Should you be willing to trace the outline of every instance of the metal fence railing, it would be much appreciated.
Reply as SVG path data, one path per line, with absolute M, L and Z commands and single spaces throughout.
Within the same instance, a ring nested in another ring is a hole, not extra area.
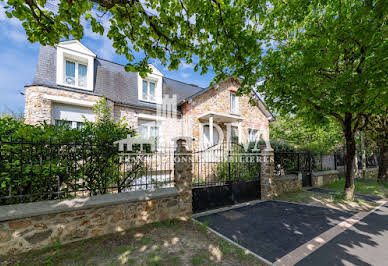
M 39 201 L 78 197 L 153 189 L 159 187 L 169 187 L 173 186 L 174 153 L 172 148 L 165 148 L 156 152 L 134 151 L 129 153 L 119 152 L 116 145 L 110 144 L 93 144 L 84 142 L 78 143 L 63 143 L 51 141 L 45 142 L 36 142 L 19 139 L 9 139 L 5 140 L 0 138 L 0 205 Z
M 228 183 L 241 181 L 241 182 L 259 179 L 260 171 L 260 152 L 245 151 L 243 146 L 232 142 L 224 142 L 202 150 L 193 152 L 192 157 L 192 161 L 193 187 L 210 186 L 222 185 Z
M 310 153 L 306 152 L 275 152 L 274 157 L 275 171 L 275 175 L 279 176 L 291 174 L 296 174 L 300 172 L 306 172 L 310 171 L 310 163 L 311 157 Z
M 297 152 L 275 152 L 275 173 L 279 176 L 289 174 L 294 174 L 300 172 L 307 171 L 316 172 L 320 171 L 337 170 L 344 172 L 346 171 L 346 157 L 344 153 L 340 151 L 341 152 L 325 153 Z M 378 155 L 371 155 L 366 158 L 366 167 L 369 168 L 378 167 Z M 361 169 L 362 168 L 361 159 L 361 155 L 358 159 L 358 168 Z

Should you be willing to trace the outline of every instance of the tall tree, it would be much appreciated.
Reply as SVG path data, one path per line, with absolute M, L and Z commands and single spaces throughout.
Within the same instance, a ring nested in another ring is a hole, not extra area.
M 354 191 L 354 177 L 355 133 L 367 124 L 369 116 L 388 102 L 387 84 L 388 62 L 387 20 L 388 8 L 385 0 L 247 0 L 174 0 L 170 1 L 160 0 L 60 0 L 56 13 L 47 9 L 48 3 L 44 0 L 7 0 L 7 15 L 21 20 L 30 41 L 38 41 L 44 44 L 55 44 L 62 38 L 74 37 L 80 39 L 83 35 L 82 17 L 91 23 L 93 31 L 102 34 L 104 29 L 99 19 L 101 15 L 107 16 L 110 24 L 107 35 L 112 41 L 117 53 L 125 55 L 128 60 L 127 70 L 139 71 L 143 75 L 148 71 L 147 62 L 148 58 L 156 58 L 171 69 L 177 69 L 180 58 L 191 64 L 194 55 L 198 56 L 194 69 L 205 73 L 211 66 L 216 75 L 214 83 L 231 76 L 243 80 L 239 93 L 249 93 L 261 78 L 265 77 L 265 82 L 256 89 L 263 94 L 268 104 L 284 113 L 293 113 L 313 121 L 334 118 L 340 125 L 346 142 L 347 162 L 347 172 L 345 186 L 345 198 L 352 198 Z M 141 61 L 134 63 L 134 51 L 144 50 L 145 56 Z
M 388 5 L 382 0 L 357 1 L 353 0 L 300 0 L 280 1 L 275 0 L 266 2 L 260 17 L 261 25 L 258 30 L 268 49 L 265 54 L 256 54 L 252 50 L 247 64 L 236 60 L 228 65 L 219 63 L 216 71 L 220 79 L 233 75 L 241 77 L 246 93 L 260 78 L 265 77 L 265 82 L 256 89 L 263 94 L 267 103 L 286 114 L 290 112 L 314 121 L 321 121 L 330 117 L 336 120 L 342 130 L 346 144 L 347 164 L 346 179 L 344 191 L 347 199 L 352 199 L 354 194 L 355 156 L 356 148 L 355 133 L 366 125 L 370 116 L 383 106 L 387 106 L 388 98 L 387 88 L 388 80 L 388 48 L 387 33 Z M 253 20 L 257 11 L 248 16 Z

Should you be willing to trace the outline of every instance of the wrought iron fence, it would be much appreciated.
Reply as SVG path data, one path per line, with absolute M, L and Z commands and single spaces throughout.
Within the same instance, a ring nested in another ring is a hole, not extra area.
M 315 171 L 337 170 L 338 162 L 336 153 L 325 153 L 322 152 L 318 153 L 312 153 L 312 170 Z
M 274 157 L 275 171 L 275 175 L 279 176 L 291 174 L 297 174 L 300 172 L 305 172 L 310 171 L 311 163 L 310 165 L 311 158 L 311 154 L 307 152 L 275 152 Z
M 213 146 L 200 151 L 195 151 L 192 156 L 193 174 L 193 187 L 207 186 L 222 185 L 232 181 L 246 181 L 259 179 L 260 171 L 260 155 L 258 152 L 250 151 L 246 151 L 243 146 L 233 143 L 224 142 L 224 143 Z
M 339 170 L 345 172 L 346 170 L 346 157 L 345 153 L 341 151 L 330 153 L 322 153 L 300 152 L 275 152 L 275 174 L 279 176 L 289 174 L 294 174 L 300 172 L 307 171 L 309 164 L 308 162 L 310 159 L 311 171 L 316 171 Z M 378 155 L 371 155 L 366 158 L 366 164 L 367 168 L 378 167 Z M 362 168 L 361 161 L 361 156 L 358 159 L 358 168 L 361 169 Z
M 132 152 L 119 152 L 116 146 L 112 144 L 93 144 L 84 142 L 76 143 L 63 143 L 51 141 L 47 142 L 36 142 L 19 139 L 0 138 L 0 205 L 39 201 L 78 197 L 152 189 L 160 187 L 173 187 L 173 154 L 173 148 L 165 147 L 153 153 L 136 150 Z

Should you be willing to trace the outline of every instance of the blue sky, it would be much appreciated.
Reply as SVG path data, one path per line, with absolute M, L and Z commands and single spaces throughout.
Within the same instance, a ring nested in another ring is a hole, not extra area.
M 24 108 L 24 96 L 20 94 L 24 89 L 25 85 L 31 84 L 34 76 L 39 48 L 39 43 L 29 43 L 20 22 L 15 19 L 8 19 L 4 13 L 4 9 L 0 7 L 0 57 L 1 61 L 0 68 L 0 113 L 8 112 L 13 112 L 19 114 L 23 112 Z M 98 57 L 113 61 L 118 63 L 125 64 L 126 60 L 121 56 L 116 55 L 109 39 L 92 33 L 90 29 L 86 29 L 84 39 L 80 41 L 99 56 Z M 193 83 L 206 88 L 215 74 L 209 73 L 202 76 L 198 73 L 193 71 L 194 66 L 182 63 L 177 71 L 169 71 L 160 65 L 157 61 L 151 62 L 167 77 L 189 83 Z

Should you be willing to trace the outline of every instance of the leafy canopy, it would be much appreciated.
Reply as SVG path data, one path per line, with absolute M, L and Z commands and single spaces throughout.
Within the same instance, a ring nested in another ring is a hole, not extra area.
M 232 72 L 237 73 L 241 76 L 246 84 L 253 85 L 261 77 L 266 77 L 262 86 L 258 86 L 258 90 L 264 94 L 267 102 L 271 106 L 285 113 L 289 112 L 303 116 L 313 121 L 323 121 L 329 116 L 334 117 L 343 125 L 348 115 L 352 121 L 353 131 L 357 130 L 370 113 L 388 102 L 387 85 L 388 75 L 388 29 L 387 25 L 388 7 L 383 1 L 319 0 L 294 0 L 292 1 L 268 1 L 271 3 L 262 16 L 263 21 L 261 35 L 268 45 L 275 43 L 275 47 L 270 47 L 263 56 L 252 54 L 251 63 L 256 57 L 256 63 L 249 65 L 243 65 L 235 61 L 235 65 L 231 66 Z
M 0 0 L 5 2 L 6 14 L 22 21 L 29 41 L 52 45 L 64 38 L 83 38 L 86 24 L 90 24 L 93 31 L 99 34 L 106 34 L 112 41 L 117 53 L 124 55 L 128 59 L 127 70 L 138 71 L 143 75 L 150 70 L 147 63 L 150 58 L 155 58 L 171 69 L 177 69 L 181 60 L 192 63 L 195 58 L 195 69 L 204 73 L 211 67 L 217 75 L 214 82 L 230 77 L 241 78 L 244 89 L 239 93 L 249 93 L 252 87 L 257 85 L 258 80 L 265 78 L 265 83 L 257 88 L 264 96 L 269 105 L 285 113 L 299 113 L 314 120 L 321 120 L 328 115 L 336 117 L 341 123 L 345 120 L 344 113 L 352 113 L 354 130 L 375 107 L 388 102 L 387 90 L 388 54 L 388 31 L 387 22 L 388 6 L 381 0 L 358 1 L 354 0 L 291 0 L 287 1 L 271 0 L 235 0 L 171 0 L 125 0 L 63 0 L 57 5 L 45 0 Z M 137 61 L 134 56 L 137 51 L 144 51 L 144 57 Z
M 192 63 L 194 54 L 196 56 L 195 71 L 207 72 L 213 61 L 224 57 L 228 60 L 236 59 L 245 61 L 245 57 L 249 56 L 245 47 L 239 44 L 239 40 L 247 38 L 242 30 L 249 29 L 252 33 L 255 25 L 245 23 L 245 9 L 249 9 L 252 3 L 241 0 L 234 1 L 204 0 L 176 0 L 172 1 L 160 0 L 76 0 L 60 0 L 58 6 L 47 0 L 0 0 L 5 2 L 6 13 L 9 18 L 14 17 L 22 21 L 29 41 L 34 42 L 39 42 L 44 45 L 55 45 L 63 38 L 67 39 L 72 38 L 81 39 L 84 35 L 86 25 L 90 25 L 93 31 L 101 35 L 106 34 L 112 41 L 117 54 L 124 55 L 128 61 L 126 71 L 139 71 L 142 76 L 149 70 L 147 62 L 150 58 L 159 59 L 161 63 L 173 70 L 177 69 L 181 60 Z M 135 54 L 140 51 L 144 51 L 144 57 L 137 61 Z M 256 38 L 252 36 L 251 44 L 260 48 L 256 43 Z
M 273 141 L 283 141 L 290 144 L 299 149 L 315 151 L 316 152 L 327 152 L 336 150 L 344 143 L 342 134 L 340 129 L 335 121 L 331 120 L 327 123 L 320 125 L 316 125 L 315 123 L 311 123 L 308 119 L 303 119 L 302 117 L 292 116 L 288 114 L 287 115 L 277 116 L 277 121 L 270 123 L 270 139 Z

